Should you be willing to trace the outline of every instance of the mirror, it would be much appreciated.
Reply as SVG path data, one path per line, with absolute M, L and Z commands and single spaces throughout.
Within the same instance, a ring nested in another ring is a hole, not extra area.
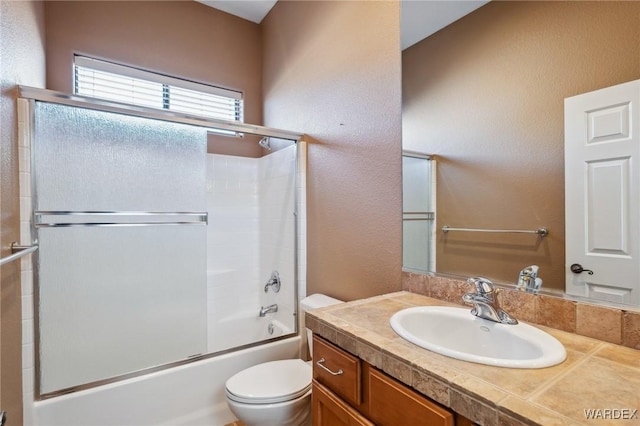
M 535 263 L 540 267 L 539 276 L 544 279 L 543 289 L 563 291 L 565 286 L 564 98 L 640 78 L 640 2 L 490 2 L 454 23 L 403 51 L 403 149 L 431 154 L 438 162 L 435 235 L 435 272 L 466 276 L 482 275 L 503 283 L 515 283 L 522 268 Z M 463 228 L 530 230 L 545 227 L 550 231 L 547 236 L 512 233 L 441 232 L 444 225 Z

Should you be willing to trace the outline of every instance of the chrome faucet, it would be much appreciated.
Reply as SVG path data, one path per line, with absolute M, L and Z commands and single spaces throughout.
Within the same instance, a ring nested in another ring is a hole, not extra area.
M 516 286 L 516 289 L 524 291 L 531 293 L 536 294 L 538 293 L 542 285 L 542 279 L 537 276 L 539 268 L 537 265 L 533 265 L 526 267 L 520 271 L 519 276 L 518 282 Z
M 267 313 L 273 313 L 278 311 L 278 306 L 277 304 L 273 304 L 266 307 L 262 306 L 260 310 L 259 316 L 261 317 L 265 317 Z
M 264 291 L 265 293 L 268 292 L 269 287 L 273 287 L 274 292 L 278 293 L 280 289 L 281 285 L 280 277 L 278 272 L 274 270 L 271 274 L 269 281 L 265 284 Z
M 464 302 L 473 306 L 471 314 L 481 318 L 505 324 L 516 324 L 519 322 L 500 307 L 497 298 L 497 291 L 491 281 L 481 276 L 476 278 L 469 278 L 466 282 L 475 286 L 475 292 L 464 294 L 462 298 Z

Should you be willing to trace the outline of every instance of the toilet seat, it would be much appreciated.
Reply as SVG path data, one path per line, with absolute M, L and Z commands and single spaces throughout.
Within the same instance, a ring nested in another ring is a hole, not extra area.
M 256 365 L 240 372 L 228 379 L 226 383 L 226 393 L 229 399 L 240 403 L 253 404 L 269 404 L 289 401 L 303 396 L 311 389 L 312 367 L 300 359 L 291 359 L 268 362 Z

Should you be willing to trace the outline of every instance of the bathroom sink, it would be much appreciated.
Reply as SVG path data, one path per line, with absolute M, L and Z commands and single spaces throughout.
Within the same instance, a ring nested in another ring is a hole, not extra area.
M 565 348 L 557 339 L 540 329 L 521 323 L 510 325 L 479 318 L 471 314 L 469 309 L 437 306 L 421 306 L 402 310 L 391 316 L 390 323 L 393 330 L 404 339 L 421 347 L 440 354 L 461 360 L 502 367 L 517 368 L 543 368 L 558 364 L 565 360 L 566 356 Z

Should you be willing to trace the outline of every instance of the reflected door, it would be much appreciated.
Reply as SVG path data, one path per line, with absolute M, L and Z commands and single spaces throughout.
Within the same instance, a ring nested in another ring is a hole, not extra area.
M 570 294 L 638 306 L 640 301 L 640 170 L 637 163 L 640 159 L 640 80 L 565 99 L 565 151 L 566 251 L 566 292 Z M 572 268 L 573 264 L 582 266 Z

